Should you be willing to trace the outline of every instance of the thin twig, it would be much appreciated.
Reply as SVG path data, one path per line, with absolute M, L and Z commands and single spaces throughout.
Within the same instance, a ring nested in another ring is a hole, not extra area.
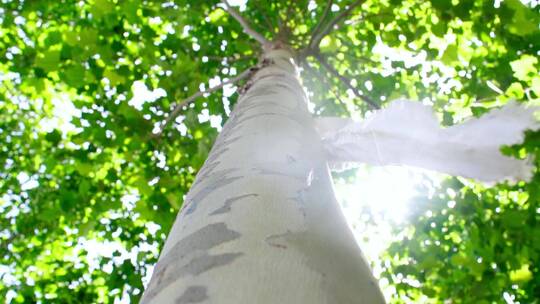
M 473 103 L 473 104 L 482 103 L 486 101 L 488 101 L 496 99 L 500 96 L 498 95 L 494 95 L 496 96 L 490 96 L 474 100 Z
M 311 36 L 310 40 L 308 44 L 311 47 L 313 43 L 313 41 L 316 35 L 318 35 L 319 32 L 321 28 L 324 23 L 324 21 L 327 17 L 331 7 L 333 4 L 333 0 L 328 0 L 327 3 L 327 4 L 319 21 L 313 30 Z
M 349 21 L 349 25 L 353 25 L 356 24 L 361 21 L 365 22 L 366 21 L 370 19 L 382 16 L 389 16 L 393 17 L 394 15 L 394 14 L 386 12 L 381 12 L 381 13 L 369 15 L 364 15 L 366 14 L 361 15 L 359 18 L 347 20 Z
M 364 63 L 377 64 L 377 61 L 374 60 L 370 58 L 364 56 L 350 55 L 350 58 L 354 59 L 354 60 L 363 62 Z M 358 46 L 353 44 L 350 40 L 346 39 L 341 39 L 338 37 L 340 43 L 347 47 L 349 49 L 353 50 L 357 48 L 358 48 Z M 345 52 L 340 53 L 349 56 L 346 52 Z
M 226 11 L 234 18 L 239 22 L 243 29 L 245 33 L 252 37 L 252 38 L 256 40 L 264 47 L 268 46 L 270 43 L 264 36 L 259 33 L 252 28 L 251 27 L 247 21 L 240 15 L 240 13 L 230 6 L 226 0 L 221 1 L 221 2 L 224 6 L 224 10 Z
M 226 85 L 235 83 L 243 79 L 248 78 L 251 74 L 257 70 L 257 67 L 251 67 L 238 75 L 214 87 L 208 89 L 204 91 L 199 91 L 178 103 L 170 114 L 162 124 L 159 131 L 153 137 L 159 137 L 163 132 L 176 118 L 179 114 L 182 108 L 188 105 L 194 101 L 199 97 L 203 96 L 203 95 L 212 93 L 220 89 Z
M 296 8 L 296 6 L 292 4 L 295 2 L 290 2 L 292 3 L 289 3 L 287 10 L 285 14 L 285 18 L 284 23 L 285 21 L 285 26 L 288 27 L 288 22 L 292 19 L 292 15 Z
M 291 19 L 293 12 L 295 8 L 292 3 L 291 1 L 288 6 L 286 11 L 282 19 L 281 17 L 282 15 L 278 13 L 279 26 L 276 38 L 276 40 L 281 41 L 290 41 L 291 30 L 288 24 L 288 23 Z
M 304 60 L 304 64 L 303 65 L 310 74 L 314 74 L 312 75 L 317 78 L 321 83 L 326 84 L 326 86 L 328 89 L 341 104 L 345 105 L 345 101 L 344 103 L 339 96 L 335 91 L 331 89 L 331 85 L 329 85 L 317 71 L 311 66 L 307 60 Z
M 334 26 L 340 22 L 345 18 L 351 13 L 353 9 L 362 4 L 364 0 L 357 0 L 339 14 L 326 25 L 323 30 L 316 34 L 308 47 L 312 49 L 319 45 L 320 41 L 331 32 Z
M 269 16 L 266 12 L 266 9 L 264 8 L 260 5 L 260 1 L 255 1 L 255 5 L 256 5 L 258 10 L 261 14 L 263 19 L 271 33 L 274 34 L 275 32 L 275 26 L 272 22 L 271 18 Z
M 342 75 L 332 66 L 331 66 L 321 54 L 315 54 L 315 59 L 316 57 L 321 64 L 321 65 L 337 78 L 350 89 L 351 89 L 354 94 L 358 97 L 365 101 L 372 109 L 380 109 L 380 106 L 370 98 L 365 95 L 364 95 L 355 87 L 350 83 L 349 79 Z
M 235 56 L 224 57 L 212 55 L 205 55 L 203 56 L 208 58 L 208 60 L 210 60 L 220 62 L 226 61 L 227 63 L 231 63 L 246 60 L 253 59 L 255 55 L 253 54 L 246 55 L 242 56 L 236 54 Z

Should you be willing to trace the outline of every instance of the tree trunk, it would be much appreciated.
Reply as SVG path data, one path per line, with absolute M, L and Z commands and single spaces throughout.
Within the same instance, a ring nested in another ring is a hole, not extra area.
M 378 285 L 360 251 L 335 199 L 332 183 L 319 136 L 315 131 L 313 119 L 307 108 L 307 97 L 300 83 L 291 53 L 283 49 L 266 52 L 265 60 L 270 63 L 253 76 L 250 87 L 240 98 L 189 193 L 167 240 L 141 303 L 273 303 L 330 303 L 384 303 Z

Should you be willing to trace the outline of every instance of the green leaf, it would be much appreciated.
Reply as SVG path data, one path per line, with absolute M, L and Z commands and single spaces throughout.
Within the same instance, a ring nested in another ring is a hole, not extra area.
M 81 175 L 86 176 L 93 172 L 93 168 L 92 164 L 84 162 L 79 162 L 78 160 L 75 164 L 75 168 Z
M 443 37 L 446 34 L 447 30 L 447 26 L 446 24 L 442 22 L 438 22 L 438 23 L 432 26 L 432 30 L 435 35 L 439 37 Z
M 94 0 L 94 3 L 90 10 L 95 17 L 99 19 L 112 12 L 114 12 L 113 11 L 115 7 L 114 3 L 113 3 L 108 0 Z
M 448 65 L 452 65 L 455 61 L 458 61 L 458 49 L 457 45 L 453 44 L 449 45 L 448 45 L 443 54 L 441 58 L 441 61 L 446 64 Z
M 46 72 L 51 72 L 56 70 L 59 68 L 60 60 L 60 50 L 47 50 L 47 51 L 39 55 L 36 59 L 35 64 L 36 66 L 41 68 Z
M 518 82 L 514 82 L 516 83 L 512 83 L 507 89 L 505 93 L 507 95 L 510 97 L 512 97 L 518 99 L 522 99 L 524 96 L 524 91 L 523 86 Z
M 78 199 L 78 198 L 77 194 L 71 191 L 62 191 L 61 194 L 60 205 L 61 209 L 65 212 L 67 212 L 71 211 L 74 207 Z
M 109 80 L 110 83 L 113 87 L 123 83 L 125 82 L 125 78 L 113 70 L 106 70 L 103 75 L 105 77 Z
M 221 19 L 225 16 L 225 13 L 223 9 L 217 9 L 213 11 L 208 15 L 208 17 L 210 20 L 210 22 L 214 23 Z
M 513 17 L 508 21 L 510 21 L 507 25 L 511 33 L 521 36 L 525 36 L 539 31 L 539 18 L 537 14 L 523 4 L 518 0 L 505 0 L 504 4 L 511 8 L 514 12 Z
M 76 88 L 82 87 L 85 83 L 85 69 L 80 65 L 75 65 L 68 67 L 62 74 L 62 78 L 67 84 Z
M 510 278 L 512 282 L 520 283 L 524 283 L 530 281 L 534 277 L 529 269 L 529 265 L 523 265 L 520 269 L 513 271 L 510 272 Z
M 62 137 L 61 133 L 57 130 L 53 130 L 45 135 L 45 139 L 53 144 L 53 146 L 56 146 L 61 141 Z
M 60 43 L 62 40 L 62 35 L 60 31 L 53 31 L 49 33 L 48 33 L 47 37 L 44 42 L 47 46 L 51 46 Z
M 122 102 L 119 107 L 118 112 L 118 113 L 124 117 L 129 121 L 134 122 L 136 122 L 143 119 L 141 113 L 136 109 L 132 107 L 126 102 Z
M 538 59 L 536 57 L 529 55 L 523 55 L 517 60 L 510 62 L 511 67 L 514 73 L 513 75 L 519 80 L 525 81 L 529 80 L 537 74 L 537 68 L 534 66 L 538 63 Z

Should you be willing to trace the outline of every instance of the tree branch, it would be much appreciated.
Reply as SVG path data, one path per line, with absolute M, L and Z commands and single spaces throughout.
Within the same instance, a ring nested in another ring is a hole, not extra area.
M 323 67 L 336 77 L 344 84 L 358 97 L 364 101 L 373 109 L 380 109 L 380 106 L 374 101 L 370 98 L 364 95 L 355 87 L 350 83 L 349 79 L 342 75 L 332 66 L 327 62 L 323 55 L 319 54 L 314 54 L 315 58 L 320 62 Z
M 305 60 L 303 65 L 302 66 L 306 68 L 307 72 L 313 74 L 313 76 L 317 78 L 322 84 L 326 84 L 326 86 L 328 89 L 341 104 L 345 105 L 345 102 L 343 102 L 337 93 L 332 90 L 331 85 L 331 84 L 326 81 L 322 78 L 326 75 L 323 75 L 323 77 L 312 67 L 307 60 Z
M 280 18 L 280 26 L 278 30 L 277 40 L 282 41 L 290 41 L 291 28 L 289 27 L 288 23 L 291 19 L 293 13 L 295 9 L 294 2 L 290 2 L 288 6 L 283 18 L 284 19 Z M 277 17 L 281 17 L 280 13 Z
M 258 10 L 261 14 L 263 19 L 271 33 L 274 34 L 275 32 L 275 25 L 270 17 L 267 13 L 265 8 L 260 5 L 260 1 L 255 1 L 255 3 L 254 3 Z
M 364 0 L 357 0 L 339 14 L 326 25 L 323 30 L 318 33 L 315 34 L 313 40 L 312 38 L 310 45 L 307 47 L 310 49 L 314 49 L 320 42 L 324 37 L 330 33 L 334 26 L 340 22 L 345 18 L 351 13 L 353 9 L 362 4 Z
M 217 61 L 217 62 L 221 62 L 225 61 L 230 64 L 231 63 L 246 60 L 253 59 L 255 55 L 253 54 L 246 55 L 240 56 L 242 55 L 234 54 L 236 55 L 225 57 L 218 56 L 212 55 L 203 55 L 203 56 L 208 58 L 208 60 Z
M 203 95 L 212 93 L 220 89 L 226 85 L 235 83 L 252 75 L 252 73 L 256 71 L 259 67 L 251 67 L 244 71 L 238 75 L 228 80 L 223 82 L 216 86 L 208 89 L 205 91 L 199 91 L 178 103 L 173 110 L 162 124 L 158 132 L 152 137 L 160 137 L 163 132 L 176 118 L 179 114 L 182 108 L 188 105 L 194 101 L 199 97 L 203 96 Z
M 240 13 L 233 8 L 228 4 L 227 0 L 224 0 L 220 2 L 224 5 L 224 10 L 227 12 L 240 23 L 245 33 L 247 34 L 257 41 L 264 47 L 269 45 L 270 43 L 266 38 L 256 31 L 250 27 L 249 23 L 240 15 Z
M 309 48 L 311 48 L 314 39 L 316 35 L 318 35 L 319 32 L 321 28 L 324 23 L 324 21 L 328 15 L 329 12 L 331 7 L 333 4 L 333 0 L 328 0 L 327 3 L 327 4 L 319 21 L 313 30 L 311 36 L 310 40 L 308 44 Z

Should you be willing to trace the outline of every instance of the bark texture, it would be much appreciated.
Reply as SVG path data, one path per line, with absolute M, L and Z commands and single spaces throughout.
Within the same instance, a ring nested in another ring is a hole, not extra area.
M 141 303 L 273 303 L 301 303 L 320 304 L 361 303 L 385 303 L 377 285 L 336 202 L 323 148 L 312 117 L 307 108 L 307 97 L 300 83 L 292 56 L 288 51 L 280 49 L 266 53 L 266 60 L 271 63 L 253 75 L 250 88 L 243 94 L 220 135 L 189 193 L 167 240 Z

